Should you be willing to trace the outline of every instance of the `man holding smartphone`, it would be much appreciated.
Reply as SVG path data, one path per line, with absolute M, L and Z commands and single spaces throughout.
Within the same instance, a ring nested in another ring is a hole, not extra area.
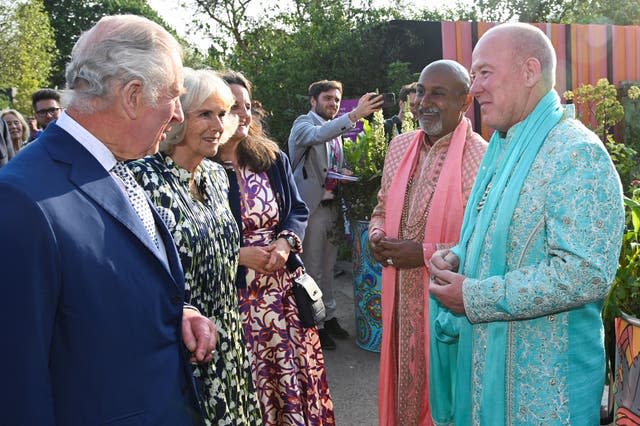
M 309 85 L 308 93 L 311 109 L 308 113 L 300 116 L 294 121 L 288 141 L 288 147 L 295 180 L 299 191 L 309 209 L 309 218 L 303 244 L 303 258 L 306 270 L 317 282 L 323 293 L 323 299 L 326 309 L 326 316 L 323 328 L 318 327 L 322 349 L 336 349 L 334 338 L 343 339 L 348 338 L 348 332 L 339 325 L 336 315 L 336 303 L 333 290 L 333 270 L 337 256 L 337 248 L 330 238 L 330 233 L 335 227 L 338 216 L 338 210 L 334 195 L 334 191 L 339 181 L 327 178 L 327 172 L 332 171 L 348 175 L 352 172 L 343 168 L 342 135 L 355 126 L 357 121 L 380 109 L 383 103 L 383 96 L 372 93 L 365 93 L 359 100 L 355 109 L 337 118 L 343 91 L 342 85 L 339 81 L 320 80 Z

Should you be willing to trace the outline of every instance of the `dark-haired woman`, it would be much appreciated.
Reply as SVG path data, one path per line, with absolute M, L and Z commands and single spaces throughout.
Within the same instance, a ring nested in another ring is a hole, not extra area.
M 230 86 L 236 100 L 230 111 L 239 117 L 238 129 L 225 145 L 221 146 L 217 158 L 227 169 L 230 182 L 230 204 L 241 231 L 241 242 L 238 279 L 240 310 L 243 320 L 246 344 L 251 354 L 253 376 L 261 406 L 265 425 L 335 425 L 333 407 L 326 378 L 323 356 L 316 327 L 302 328 L 292 292 L 292 279 L 302 271 L 297 262 L 308 214 L 306 206 L 299 195 L 292 174 L 290 163 L 277 144 L 264 135 L 260 118 L 252 115 L 251 84 L 241 73 L 229 72 L 220 75 Z

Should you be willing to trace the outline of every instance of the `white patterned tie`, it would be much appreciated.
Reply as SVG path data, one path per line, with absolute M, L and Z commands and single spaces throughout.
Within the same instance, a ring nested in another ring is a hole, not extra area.
M 154 218 L 145 196 L 143 189 L 138 185 L 130 171 L 123 162 L 117 162 L 111 171 L 118 176 L 124 185 L 129 200 L 134 209 L 142 221 L 145 228 L 155 245 L 159 248 Z

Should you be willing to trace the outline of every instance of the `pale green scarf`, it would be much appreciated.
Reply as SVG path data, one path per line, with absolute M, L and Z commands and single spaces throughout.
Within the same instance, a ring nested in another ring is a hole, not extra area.
M 516 126 L 508 146 L 498 132 L 494 132 L 487 151 L 481 165 L 465 211 L 460 242 L 453 250 L 460 259 L 460 273 L 471 278 L 477 278 L 480 257 L 490 224 L 495 221 L 495 231 L 491 236 L 490 268 L 487 276 L 504 276 L 506 267 L 508 232 L 522 186 L 537 155 L 548 134 L 563 116 L 563 110 L 557 94 L 552 90 L 543 97 L 529 116 Z M 480 423 L 484 425 L 500 425 L 505 423 L 505 374 L 508 322 L 493 322 L 489 328 L 488 340 L 493 343 L 487 350 L 487 368 L 483 375 L 483 398 L 480 402 Z M 471 424 L 472 328 L 466 317 L 460 317 L 458 371 L 456 382 L 455 425 L 460 426 Z M 484 196 L 484 206 L 478 212 L 478 206 Z

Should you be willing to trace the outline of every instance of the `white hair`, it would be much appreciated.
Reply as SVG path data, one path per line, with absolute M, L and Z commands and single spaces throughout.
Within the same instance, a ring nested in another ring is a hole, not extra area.
M 142 81 L 145 99 L 154 107 L 160 91 L 175 81 L 174 67 L 167 64 L 176 64 L 181 66 L 182 49 L 174 37 L 159 25 L 143 17 L 132 15 L 105 16 L 90 29 L 81 35 L 72 51 L 71 59 L 66 68 L 67 87 L 72 91 L 68 105 L 91 112 L 96 110 L 96 104 L 104 104 L 110 99 L 115 88 L 125 85 L 134 80 Z

